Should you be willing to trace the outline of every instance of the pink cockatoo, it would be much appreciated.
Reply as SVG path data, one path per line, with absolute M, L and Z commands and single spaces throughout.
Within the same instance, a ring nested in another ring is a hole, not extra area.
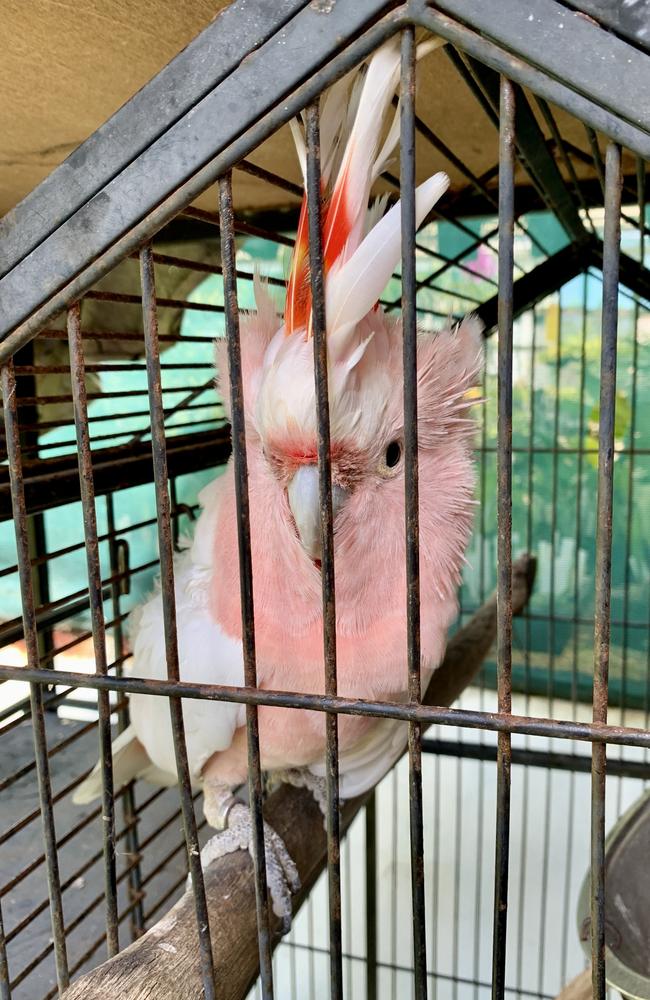
M 388 316 L 377 302 L 400 258 L 400 204 L 368 206 L 371 188 L 399 139 L 399 108 L 382 144 L 381 137 L 399 76 L 399 43 L 393 39 L 375 53 L 363 71 L 342 79 L 321 100 L 321 160 L 324 191 L 323 226 L 333 494 L 338 690 L 343 697 L 398 701 L 407 699 L 403 428 L 402 326 L 399 315 Z M 248 464 L 258 686 L 262 689 L 324 694 L 319 493 L 306 207 L 303 202 L 282 323 L 263 282 L 255 280 L 257 312 L 241 319 L 241 344 Z M 472 522 L 474 480 L 468 390 L 478 382 L 482 355 L 481 324 L 471 316 L 454 328 L 419 335 L 417 350 L 418 383 L 422 687 L 443 657 L 448 629 L 457 612 L 456 592 Z M 177 559 L 175 578 L 180 674 L 185 682 L 244 685 L 234 469 L 231 461 L 224 474 L 204 489 L 199 498 L 203 508 L 191 547 Z M 192 781 L 203 788 L 205 818 L 220 831 L 204 849 L 203 864 L 227 851 L 249 846 L 249 812 L 232 794 L 247 778 L 247 747 L 244 706 L 224 702 L 189 700 L 182 703 Z M 264 771 L 297 775 L 317 792 L 324 776 L 325 720 L 323 713 L 259 706 L 261 764 Z M 131 724 L 112 745 L 116 789 L 136 775 L 168 785 L 177 781 L 168 702 L 136 693 L 130 697 Z M 343 800 L 372 788 L 404 751 L 407 727 L 398 721 L 339 716 L 340 794 Z M 163 679 L 166 675 L 162 601 L 158 592 L 133 615 L 133 676 Z M 298 873 L 278 836 L 266 829 L 267 875 L 276 913 L 288 921 Z M 416 217 L 419 226 L 448 185 L 448 177 L 440 172 L 416 188 Z M 101 793 L 99 772 L 95 771 L 78 790 L 76 801 L 87 801 Z M 219 341 L 216 354 L 220 388 L 228 408 L 225 343 Z M 303 132 L 296 123 L 294 133 L 304 174 L 305 156 Z

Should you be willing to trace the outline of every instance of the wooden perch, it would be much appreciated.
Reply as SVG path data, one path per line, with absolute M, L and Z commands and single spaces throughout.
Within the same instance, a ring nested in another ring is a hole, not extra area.
M 555 1000 L 592 1000 L 593 995 L 592 984 L 592 967 L 590 965 L 567 984 L 557 996 Z
M 72 984 L 64 994 L 65 1000 L 196 1000 L 203 996 L 194 906 L 191 894 L 186 892 L 167 914 L 136 942 Z M 253 865 L 247 852 L 238 851 L 212 864 L 205 872 L 205 877 L 218 995 L 225 1000 L 242 1000 L 258 976 L 258 953 Z M 322 815 L 310 792 L 283 784 L 265 802 L 265 818 L 283 839 L 299 870 L 302 888 L 293 900 L 296 913 L 326 864 L 327 847 Z M 492 596 L 450 640 L 444 661 L 433 676 L 423 702 L 430 705 L 451 705 L 475 677 L 496 636 L 496 598 Z M 513 614 L 521 613 L 529 598 L 535 573 L 535 559 L 525 554 L 513 565 Z M 341 830 L 346 830 L 366 800 L 368 795 L 344 803 Z M 271 915 L 275 946 L 280 941 L 279 921 Z

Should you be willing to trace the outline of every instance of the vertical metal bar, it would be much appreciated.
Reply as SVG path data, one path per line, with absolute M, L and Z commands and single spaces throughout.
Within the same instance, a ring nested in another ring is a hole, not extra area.
M 511 567 L 512 495 L 512 370 L 514 213 L 515 99 L 513 84 L 502 76 L 500 81 L 499 196 L 498 387 L 497 496 L 497 640 L 498 708 L 500 713 L 511 713 L 512 621 Z M 505 980 L 509 855 L 511 768 L 511 742 L 509 734 L 499 732 L 497 758 L 495 888 L 493 944 L 492 996 L 496 1000 L 504 1000 Z
M 377 1000 L 377 863 L 376 840 L 376 793 L 373 791 L 365 807 L 365 835 L 366 895 L 366 1000 Z
M 353 911 L 351 865 L 351 857 L 352 849 L 349 840 L 343 844 L 344 883 L 346 887 L 344 897 L 346 917 L 345 918 L 346 937 L 344 955 L 348 956 L 345 964 L 346 978 L 346 990 L 345 995 L 350 998 L 353 996 L 353 963 L 352 959 L 353 951 Z
M 558 474 L 560 413 L 560 381 L 562 358 L 562 329 L 563 323 L 561 289 L 557 294 L 558 317 L 557 326 L 557 341 L 554 362 L 553 440 L 552 455 L 551 490 L 550 558 L 551 566 L 548 613 L 549 617 L 548 629 L 549 655 L 547 690 L 548 696 L 548 717 L 553 718 L 554 693 L 556 666 L 555 644 L 556 638 L 556 595 L 555 591 L 556 565 L 556 541 L 558 517 L 559 472 Z
M 85 364 L 80 324 L 80 305 L 76 302 L 68 309 L 67 324 L 72 395 L 78 456 L 80 491 L 87 565 L 89 600 L 96 672 L 104 676 L 108 674 L 102 585 L 87 407 L 85 376 Z M 119 951 L 117 892 L 115 856 L 115 811 L 111 743 L 111 731 L 109 691 L 97 691 L 98 705 L 99 757 L 102 780 L 102 823 L 104 866 L 104 881 L 106 905 L 107 951 L 110 958 Z
M 618 283 L 620 244 L 620 217 L 622 184 L 620 147 L 611 142 L 607 148 L 605 170 L 605 219 L 603 245 L 603 280 L 599 423 L 598 479 L 596 543 L 593 708 L 593 722 L 607 722 L 610 637 L 611 564 L 615 401 L 618 310 Z M 605 1000 L 606 992 L 605 969 L 605 872 L 604 868 L 606 756 L 606 743 L 592 745 L 591 856 L 591 909 L 592 987 L 595 1000 Z
M 232 438 L 236 496 L 244 668 L 246 686 L 257 688 L 254 618 L 254 604 L 245 423 L 236 275 L 234 223 L 231 173 L 219 179 L 219 205 L 225 320 L 229 368 L 232 420 Z M 246 705 L 248 759 L 248 787 L 253 834 L 252 841 L 255 876 L 258 941 L 262 993 L 264 1000 L 273 998 L 273 977 L 264 838 L 263 801 L 257 705 Z
M 20 407 L 21 416 L 20 443 L 24 453 L 34 458 L 39 456 L 39 416 L 37 404 L 33 401 Z M 37 513 L 27 517 L 27 524 L 30 558 L 39 558 L 47 553 L 47 542 L 44 513 Z M 34 600 L 37 607 L 49 603 L 50 599 L 49 574 L 50 566 L 47 560 L 32 568 L 32 584 Z M 53 651 L 53 627 L 43 624 L 39 629 L 37 637 L 41 661 L 46 668 L 54 669 Z M 38 396 L 36 374 L 26 374 L 17 379 L 17 392 L 19 397 L 34 399 Z M 35 362 L 35 345 L 32 341 L 17 352 L 14 358 L 14 366 L 33 366 Z M 54 686 L 48 687 L 48 691 L 54 691 Z M 46 706 L 46 711 L 56 711 L 56 708 L 49 710 Z
M 177 495 L 176 478 L 171 476 L 169 483 L 170 498 L 172 522 L 172 539 L 174 551 L 179 552 L 178 546 L 180 533 L 180 519 L 177 515 L 178 500 Z
M 390 997 L 394 998 L 397 994 L 398 930 L 398 866 L 394 863 L 391 867 L 391 879 L 389 904 L 391 939 L 390 962 L 391 978 Z M 391 774 L 391 856 L 395 858 L 400 856 L 398 815 L 399 803 L 398 789 L 399 785 L 397 768 L 394 767 Z
M 37 558 L 47 554 L 47 539 L 44 513 L 33 514 L 28 519 L 28 533 L 31 557 Z M 49 571 L 50 566 L 49 560 L 45 560 L 33 568 L 33 588 L 35 602 L 37 606 L 48 604 L 50 600 Z M 39 653 L 43 666 L 54 670 L 54 630 L 49 625 L 39 628 Z M 38 454 L 38 434 L 34 435 L 36 442 L 35 448 Z M 23 422 L 27 416 L 23 411 Z M 34 414 L 38 409 L 34 407 Z M 49 690 L 54 690 L 53 685 Z
M 168 477 L 156 304 L 154 267 L 151 246 L 145 246 L 140 253 L 140 264 L 144 336 L 151 421 L 151 433 L 161 577 L 161 585 L 168 680 L 179 680 L 179 669 L 174 582 L 173 550 L 168 487 Z M 198 930 L 201 970 L 206 1000 L 215 1000 L 216 996 L 210 929 L 188 761 L 181 700 L 170 696 L 170 711 L 180 798 L 189 868 L 191 873 Z
M 134 792 L 134 782 L 129 782 L 121 797 L 123 823 L 126 830 L 126 843 L 129 860 L 128 887 L 130 935 L 133 942 L 145 931 L 141 861 Z M 120 661 L 126 651 L 121 616 L 120 584 L 117 580 L 111 584 L 111 599 L 115 660 Z M 105 496 L 109 554 L 109 561 L 111 576 L 116 576 L 119 570 L 113 494 L 109 493 Z M 129 721 L 128 704 L 118 711 L 118 731 L 123 732 Z M 120 677 L 123 671 L 122 662 L 117 662 L 116 673 Z
M 581 339 L 578 436 L 579 446 L 577 456 L 576 516 L 575 523 L 575 549 L 573 565 L 574 581 L 573 602 L 573 614 L 574 622 L 572 664 L 572 686 L 571 699 L 573 710 L 573 719 L 577 719 L 578 693 L 578 679 L 580 623 L 580 546 L 582 538 L 583 467 L 584 463 L 585 417 L 584 419 L 587 362 L 586 353 L 588 318 L 588 304 L 590 275 L 583 273 L 581 312 Z
M 442 867 L 441 862 L 441 789 L 442 783 L 441 770 L 441 760 L 439 755 L 435 755 L 434 762 L 434 774 L 433 779 L 434 793 L 433 812 L 431 825 L 433 842 L 432 847 L 433 862 L 432 867 L 432 892 L 431 911 L 432 915 L 431 954 L 431 964 L 433 976 L 432 991 L 433 1000 L 437 999 L 439 982 L 438 969 L 439 940 L 438 929 L 441 924 L 440 918 L 441 910 L 440 875 Z M 477 878 L 480 886 L 480 866 Z M 435 730 L 437 736 L 439 731 L 437 726 Z M 479 799 L 481 806 L 483 799 Z
M 603 163 L 597 136 L 596 132 L 592 127 L 585 125 L 585 130 L 589 143 L 591 149 L 592 157 L 596 170 L 598 179 L 604 196 L 606 192 L 606 184 L 605 169 Z
M 633 549 L 633 523 L 636 456 L 634 449 L 638 423 L 639 339 L 639 327 L 640 305 L 638 298 L 635 298 L 632 315 L 633 331 L 632 354 L 632 381 L 630 397 L 631 416 L 630 425 L 630 439 L 631 445 L 628 462 L 626 518 L 625 516 L 626 531 L 624 573 L 624 587 L 622 613 L 622 648 L 621 681 L 621 725 L 627 725 L 626 710 L 628 678 L 628 666 L 629 612 Z M 637 202 L 639 214 L 639 262 L 645 266 L 645 234 L 643 228 L 646 196 L 645 187 L 645 173 L 643 160 L 638 156 L 636 173 L 637 193 Z M 623 788 L 620 782 L 619 789 Z
M 37 627 L 33 594 L 20 442 L 20 430 L 16 394 L 16 382 L 12 362 L 10 362 L 2 368 L 2 391 L 7 449 L 21 593 L 23 625 L 28 665 L 32 670 L 39 667 Z M 58 988 L 61 993 L 68 985 L 69 979 L 52 797 L 44 714 L 42 688 L 34 682 L 30 687 L 30 699 L 40 806 L 43 829 L 53 941 Z
M 480 990 L 479 984 L 483 918 L 483 863 L 484 851 L 483 828 L 486 792 L 485 785 L 485 768 L 479 767 L 476 837 L 476 890 L 474 916 L 473 976 L 476 982 L 474 989 L 474 1000 L 479 1000 Z M 487 519 L 486 515 L 487 475 L 487 462 L 493 460 L 487 448 L 487 433 L 488 421 L 487 406 L 481 406 L 480 468 L 479 493 L 480 498 L 479 519 L 479 537 L 480 541 L 479 564 L 479 603 L 485 602 L 486 578 Z M 479 706 L 481 710 L 485 710 L 486 691 L 484 674 L 481 670 L 478 679 L 480 696 Z M 439 760 L 437 760 L 435 787 L 436 811 L 440 812 Z M 487 365 L 482 372 L 482 396 L 487 398 Z M 437 905 L 434 909 L 433 922 L 437 924 Z M 439 828 L 434 815 L 434 830 Z M 480 734 L 480 742 L 484 743 L 484 734 Z M 436 986 L 434 986 L 434 999 L 436 995 Z M 434 862 L 434 879 L 436 867 Z
M 314 905 L 313 894 L 309 895 L 307 904 L 308 910 L 307 914 L 308 932 L 308 954 L 309 976 L 309 990 L 308 997 L 316 997 L 316 968 L 314 942 L 315 938 L 314 917 Z
M 525 957 L 524 931 L 526 920 L 525 904 L 527 897 L 528 850 L 530 773 L 529 768 L 524 768 L 521 798 L 521 832 L 519 838 L 520 865 L 518 899 L 518 918 L 516 966 L 516 987 L 520 992 L 524 987 L 523 965 Z M 538 317 L 534 306 L 532 312 L 532 334 L 530 350 L 530 369 L 528 409 L 530 413 L 528 427 L 527 495 L 526 550 L 530 552 L 534 551 L 534 477 L 536 428 L 535 413 L 535 380 L 537 325 Z M 530 619 L 527 613 L 524 618 L 524 640 L 525 698 L 524 711 L 527 716 L 530 712 L 530 678 L 531 674 L 530 651 Z
M 646 163 L 641 157 L 637 157 L 637 197 L 639 208 L 639 216 L 640 222 L 644 221 L 647 190 L 646 185 Z M 646 729 L 650 724 L 650 626 L 648 632 L 649 637 L 647 658 L 648 662 L 647 669 L 647 676 L 644 693 L 644 716 Z M 640 262 L 643 267 L 646 263 L 645 242 L 645 232 L 641 227 L 640 232 Z M 635 318 L 635 345 L 638 339 L 638 318 Z M 647 750 L 645 755 L 646 761 L 648 757 Z
M 337 695 L 337 657 L 331 465 L 324 276 L 322 245 L 319 115 L 317 103 L 313 103 L 306 110 L 308 223 L 315 389 L 317 414 L 317 438 L 322 555 L 321 565 L 325 690 L 328 695 Z M 338 739 L 338 717 L 328 713 L 326 717 L 326 765 L 329 915 L 330 953 L 330 991 L 332 999 L 343 997 L 342 967 Z
M 400 186 L 401 208 L 404 401 L 406 570 L 408 690 L 410 702 L 420 702 L 421 694 L 418 452 L 417 401 L 417 315 L 416 311 L 415 216 L 415 47 L 414 28 L 410 25 L 401 34 Z M 415 998 L 419 1000 L 427 997 L 426 944 L 421 753 L 421 725 L 409 722 L 408 738 L 411 869 Z
M 462 822 L 463 810 L 463 761 L 460 756 L 455 762 L 455 795 L 454 828 L 455 832 L 453 848 L 453 859 L 454 879 L 452 908 L 453 918 L 452 961 L 451 967 L 453 980 L 452 987 L 452 1000 L 458 1000 L 459 990 L 459 978 L 462 972 L 459 965 L 460 953 L 460 923 L 459 914 L 461 894 L 461 876 L 462 868 L 461 859 L 463 855 L 463 826 Z M 462 732 L 458 732 L 458 742 L 463 744 Z
M 547 690 L 548 698 L 548 717 L 553 718 L 556 665 L 555 643 L 556 639 L 556 541 L 558 518 L 559 473 L 558 469 L 560 414 L 560 382 L 562 355 L 562 335 L 563 331 L 562 294 L 560 289 L 557 294 L 558 319 L 557 324 L 557 338 L 554 365 L 553 438 L 551 484 L 550 565 L 549 619 L 548 628 L 549 653 Z M 538 991 L 542 993 L 545 972 L 549 971 L 546 951 L 547 937 L 546 933 L 548 890 L 548 873 L 550 841 L 552 827 L 551 816 L 553 800 L 553 772 L 549 769 L 544 776 L 544 794 L 537 799 L 543 801 L 543 855 L 541 869 L 540 922 L 538 954 Z
M 4 928 L 2 910 L 0 905 L 0 1000 L 10 1000 L 11 996 L 9 969 L 8 966 Z

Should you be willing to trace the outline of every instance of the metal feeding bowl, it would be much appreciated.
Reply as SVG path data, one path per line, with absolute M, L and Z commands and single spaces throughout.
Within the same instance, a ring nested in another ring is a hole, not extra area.
M 617 990 L 625 997 L 640 1000 L 650 1000 L 650 791 L 637 801 L 619 820 L 607 838 L 605 848 L 605 908 L 606 976 L 608 985 Z M 588 872 L 581 890 L 578 905 L 578 926 L 581 943 L 586 953 L 590 955 L 590 876 Z

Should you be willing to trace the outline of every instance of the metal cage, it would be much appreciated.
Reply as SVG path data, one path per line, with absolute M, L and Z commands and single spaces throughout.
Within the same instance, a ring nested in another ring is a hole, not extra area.
M 591 945 L 594 997 L 606 996 L 605 831 L 650 775 L 650 712 L 648 438 L 641 412 L 648 402 L 646 160 L 650 154 L 650 78 L 644 22 L 585 3 L 447 1 L 236 2 L 0 223 L 2 397 L 6 459 L 0 470 L 0 515 L 15 524 L 15 554 L 0 571 L 9 613 L 0 630 L 3 827 L 0 995 L 36 999 L 64 994 L 72 978 L 125 948 L 124 923 L 134 941 L 182 894 L 189 863 L 196 920 L 197 980 L 205 997 L 221 996 L 232 955 L 220 955 L 198 856 L 206 825 L 194 816 L 180 698 L 230 699 L 246 706 L 250 799 L 255 831 L 254 867 L 259 995 L 275 996 L 550 996 L 578 969 L 569 954 L 578 877 L 591 870 Z M 402 198 L 402 264 L 382 302 L 403 312 L 407 563 L 405 642 L 409 703 L 360 702 L 337 696 L 335 599 L 323 275 L 320 240 L 319 94 L 396 31 L 402 36 L 400 174 L 384 173 L 383 189 Z M 292 244 L 300 187 L 256 154 L 303 108 L 307 116 L 309 221 L 323 546 L 324 696 L 257 689 L 238 309 L 248 307 L 256 253 L 272 285 L 283 286 L 281 253 Z M 426 703 L 420 689 L 416 330 L 472 309 L 486 324 L 489 364 L 479 441 L 479 499 L 473 559 L 461 596 L 461 627 L 497 585 L 497 652 L 456 708 Z M 323 884 L 309 898 L 305 919 L 272 957 L 279 935 L 269 916 L 262 841 L 263 790 L 257 724 L 260 704 L 316 709 L 327 716 L 327 928 L 317 928 Z M 231 453 L 236 469 L 246 686 L 198 686 L 179 681 L 173 585 L 175 553 L 197 509 L 198 487 Z M 338 813 L 337 718 L 345 712 L 398 719 L 408 726 L 408 767 L 388 776 L 343 844 L 352 813 Z M 129 691 L 170 698 L 179 789 L 153 791 L 139 782 L 113 796 L 110 743 L 113 728 L 126 723 Z M 459 89 L 441 97 L 448 114 L 461 89 L 490 139 L 489 169 L 476 172 L 416 109 L 415 31 L 440 35 L 448 44 L 436 57 Z M 164 605 L 168 681 L 145 681 L 122 674 L 129 652 L 125 621 L 159 571 Z M 414 196 L 417 161 L 433 155 L 457 172 L 453 191 L 416 234 Z M 409 918 L 400 923 L 402 880 L 382 874 L 378 852 L 399 853 L 399 782 L 408 783 Z M 534 602 L 513 629 L 513 536 L 515 551 L 545 551 Z M 234 419 L 229 428 L 211 386 L 214 335 L 227 337 Z M 75 813 L 68 798 L 93 761 L 98 735 L 103 778 L 102 806 Z M 275 210 L 244 212 L 234 208 L 240 180 L 274 192 Z M 542 896 L 530 903 L 532 854 L 542 869 Z M 553 842 L 555 794 L 563 801 L 568 823 Z M 565 886 L 551 888 L 558 858 L 565 867 Z M 581 827 L 589 774 L 591 823 Z M 530 773 L 544 775 L 542 807 Z M 562 520 L 574 544 L 562 551 Z M 533 909 L 537 941 L 525 938 Z M 192 204 L 206 191 L 212 210 Z M 355 891 L 365 898 L 364 916 L 357 914 Z

